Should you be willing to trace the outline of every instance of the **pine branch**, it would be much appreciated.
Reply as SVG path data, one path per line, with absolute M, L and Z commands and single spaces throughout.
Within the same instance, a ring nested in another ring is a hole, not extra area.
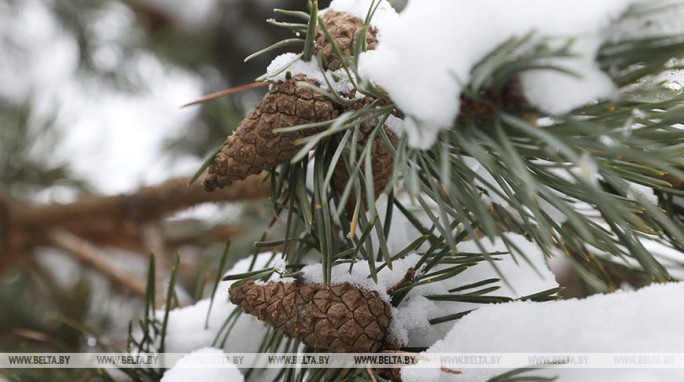
M 23 256 L 31 252 L 34 247 L 49 242 L 48 236 L 52 230 L 59 229 L 70 232 L 96 245 L 111 245 L 127 248 L 146 248 L 139 229 L 147 223 L 154 222 L 181 210 L 204 203 L 212 203 L 242 201 L 264 199 L 268 194 L 268 184 L 263 183 L 260 176 L 254 176 L 213 193 L 207 193 L 198 185 L 187 186 L 187 178 L 172 179 L 155 186 L 144 187 L 130 194 L 111 196 L 92 196 L 67 204 L 38 205 L 12 199 L 7 194 L 0 201 L 0 273 L 6 270 Z

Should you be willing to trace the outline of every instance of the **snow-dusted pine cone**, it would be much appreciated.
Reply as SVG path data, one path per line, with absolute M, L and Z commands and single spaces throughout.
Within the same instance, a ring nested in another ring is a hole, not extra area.
M 393 157 L 383 139 L 379 134 L 376 134 L 370 149 L 372 153 L 371 158 L 374 193 L 376 200 L 391 181 L 393 170 Z M 340 159 L 333 174 L 333 186 L 341 196 L 350 178 L 350 173 L 346 163 Z M 351 217 L 356 205 L 356 198 L 352 191 L 345 207 L 346 214 Z M 397 135 L 389 128 L 385 125 L 384 130 L 392 145 L 396 148 L 398 141 Z M 364 135 L 358 142 L 357 159 L 358 161 L 361 152 L 368 143 L 369 135 Z M 365 192 L 361 192 L 362 208 L 367 209 L 367 200 Z M 361 171 L 365 175 L 364 167 L 362 164 Z
M 353 53 L 356 40 L 361 29 L 364 24 L 363 20 L 345 12 L 336 11 L 332 9 L 328 9 L 321 17 L 321 22 L 325 23 L 327 29 L 335 40 L 342 54 L 348 56 Z M 334 50 L 332 45 L 320 27 L 316 31 L 315 40 L 318 52 L 322 53 L 322 59 L 324 68 L 331 70 L 338 69 L 341 65 L 340 59 Z M 377 44 L 377 31 L 373 26 L 367 31 L 366 40 L 368 50 L 372 50 L 376 48 Z
M 316 81 L 307 78 L 303 75 L 297 75 L 290 79 L 274 84 L 268 94 L 240 124 L 232 135 L 228 137 L 208 169 L 208 174 L 204 180 L 204 188 L 208 191 L 223 187 L 274 166 L 291 160 L 301 147 L 295 144 L 295 140 L 316 132 L 310 129 L 287 133 L 274 133 L 274 129 L 330 120 L 337 117 L 338 111 L 330 100 L 324 95 L 309 88 L 297 86 L 297 82 L 305 81 L 318 86 Z
M 298 281 L 287 283 L 272 281 L 261 285 L 250 282 L 230 290 L 230 298 L 233 303 L 240 306 L 246 313 L 254 315 L 259 319 L 270 324 L 288 336 L 296 338 L 318 351 L 343 352 L 375 352 L 382 349 L 392 348 L 394 342 L 390 334 L 391 310 L 389 304 L 382 300 L 376 292 L 356 287 L 349 283 L 330 285 L 302 283 Z

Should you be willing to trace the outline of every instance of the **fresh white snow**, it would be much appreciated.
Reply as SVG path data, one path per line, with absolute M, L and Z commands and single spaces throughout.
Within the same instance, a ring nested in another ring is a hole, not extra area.
M 635 183 L 629 181 L 629 186 L 627 194 L 628 198 L 636 200 L 642 203 L 650 203 L 656 205 L 658 204 L 658 197 L 656 196 L 653 188 Z
M 355 93 L 355 89 L 353 84 L 348 78 L 346 74 L 343 70 L 322 72 L 316 60 L 313 59 L 308 62 L 303 61 L 294 53 L 285 53 L 276 57 L 267 68 L 266 75 L 271 82 L 285 81 L 288 75 L 304 74 L 308 78 L 317 81 L 321 89 L 326 90 L 331 90 L 330 84 L 335 92 L 345 94 L 350 92 Z
M 396 21 L 398 14 L 392 6 L 387 0 L 332 0 L 328 9 L 333 9 L 339 12 L 345 12 L 365 21 L 371 9 L 375 10 L 370 21 L 370 26 L 377 28 L 378 33 L 378 38 L 381 39 L 384 28 L 388 25 Z M 325 13 L 325 9 L 320 12 Z
M 632 292 L 620 291 L 604 295 L 596 295 L 580 300 L 569 300 L 539 303 L 529 302 L 516 302 L 486 306 L 466 316 L 455 324 L 443 340 L 437 342 L 428 349 L 428 353 L 671 353 L 681 353 L 684 342 L 684 307 L 684 282 L 654 285 Z M 681 381 L 682 369 L 641 369 L 627 368 L 611 370 L 570 368 L 536 371 L 536 375 L 559 376 L 558 382 L 653 381 Z M 473 369 L 462 369 L 463 374 L 456 376 L 440 373 L 439 378 L 429 380 L 433 382 L 457 381 L 462 382 L 486 381 L 490 377 L 503 373 L 505 369 Z M 420 377 L 420 368 L 409 369 L 402 372 L 404 382 L 427 381 Z
M 208 346 L 212 346 L 222 326 L 236 307 L 229 300 L 228 293 L 229 287 L 235 281 L 222 281 L 218 286 L 209 318 L 207 328 L 205 323 L 211 300 L 210 298 L 204 299 L 190 306 L 172 310 L 169 314 L 165 351 L 172 353 L 184 353 Z M 258 352 L 259 342 L 254 340 L 264 334 L 267 327 L 253 316 L 242 314 L 232 329 L 223 349 L 228 352 Z M 236 274 L 248 272 L 252 257 L 238 261 L 228 274 Z M 267 261 L 271 258 L 271 252 L 258 255 L 255 265 L 254 270 L 265 269 Z M 163 312 L 159 312 L 159 318 L 163 318 Z
M 471 70 L 475 64 L 512 36 L 520 37 L 532 31 L 539 37 L 556 38 L 561 44 L 566 38 L 579 37 L 572 48 L 577 57 L 549 63 L 573 70 L 579 77 L 543 70 L 528 72 L 522 78 L 525 94 L 532 103 L 550 113 L 562 113 L 600 97 L 610 96 L 616 90 L 607 75 L 600 71 L 594 60 L 595 54 L 602 40 L 601 31 L 630 5 L 628 0 L 607 0 L 598 2 L 591 0 L 511 0 L 507 1 L 493 0 L 468 1 L 435 0 L 425 1 L 411 0 L 396 20 L 383 25 L 382 37 L 376 50 L 363 53 L 359 61 L 361 74 L 386 90 L 394 102 L 407 114 L 406 131 L 413 147 L 428 148 L 433 144 L 439 131 L 450 126 L 459 112 L 462 84 L 469 83 Z
M 161 382 L 186 382 L 191 381 L 214 382 L 243 382 L 244 378 L 237 367 L 233 365 L 223 365 L 219 368 L 212 368 L 210 364 L 202 365 L 201 363 L 206 356 L 219 355 L 223 354 L 222 350 L 210 347 L 206 347 L 197 350 L 185 356 L 174 365 L 174 367 L 164 373 Z M 183 362 L 184 363 L 193 367 L 182 367 Z

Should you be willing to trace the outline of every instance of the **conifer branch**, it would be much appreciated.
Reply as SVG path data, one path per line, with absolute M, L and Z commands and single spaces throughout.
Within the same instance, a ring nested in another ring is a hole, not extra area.
M 49 234 L 55 229 L 63 230 L 80 237 L 97 246 L 114 246 L 127 249 L 147 249 L 141 234 L 141 227 L 148 223 L 157 221 L 176 212 L 199 204 L 256 200 L 267 198 L 269 190 L 268 184 L 263 182 L 260 176 L 256 175 L 213 193 L 206 193 L 200 185 L 187 185 L 187 179 L 182 177 L 169 180 L 154 186 L 147 186 L 128 194 L 109 196 L 91 196 L 72 203 L 42 205 L 32 204 L 11 198 L 7 192 L 0 196 L 0 274 L 38 245 L 50 244 Z M 207 235 L 226 235 L 230 231 L 210 230 Z

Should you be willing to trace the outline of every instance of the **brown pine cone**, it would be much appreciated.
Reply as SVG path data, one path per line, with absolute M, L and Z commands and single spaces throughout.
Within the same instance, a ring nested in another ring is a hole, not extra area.
M 387 186 L 391 180 L 393 171 L 393 158 L 389 150 L 382 137 L 378 133 L 372 143 L 371 154 L 374 193 L 376 200 Z M 334 172 L 332 182 L 334 187 L 341 196 L 350 178 L 350 171 L 346 163 L 341 158 L 337 164 Z M 345 207 L 345 211 L 350 218 L 352 216 L 356 205 L 356 199 L 353 190 L 348 199 Z M 384 130 L 395 149 L 399 141 L 397 135 L 389 128 L 385 125 Z M 360 158 L 360 154 L 368 142 L 368 135 L 364 135 L 358 142 L 357 157 L 358 161 Z M 367 199 L 365 193 L 362 188 L 361 198 L 362 208 L 367 209 Z M 365 167 L 362 163 L 361 170 L 365 176 Z
M 206 177 L 203 182 L 204 188 L 209 191 L 226 186 L 279 164 L 291 160 L 301 147 L 295 144 L 295 140 L 312 134 L 318 131 L 310 129 L 287 133 L 274 133 L 274 129 L 330 120 L 337 117 L 338 111 L 330 100 L 322 94 L 311 89 L 297 86 L 297 82 L 305 81 L 318 86 L 316 81 L 307 78 L 303 75 L 296 75 L 291 79 L 274 84 L 270 91 L 248 116 L 239 125 L 233 134 L 229 136 L 209 167 Z
M 459 118 L 470 117 L 483 118 L 487 118 L 492 116 L 497 109 L 509 110 L 517 112 L 523 111 L 522 117 L 535 124 L 537 118 L 536 113 L 525 96 L 520 78 L 516 77 L 510 82 L 505 85 L 499 91 L 488 90 L 482 93 L 478 99 L 473 99 L 462 93 L 460 99 L 460 105 Z
M 364 24 L 363 20 L 345 12 L 338 12 L 329 8 L 320 18 L 320 22 L 325 23 L 327 29 L 335 40 L 343 55 L 352 55 L 357 37 L 361 29 Z M 320 27 L 316 31 L 315 40 L 318 52 L 322 52 L 322 58 L 324 69 L 334 70 L 341 67 L 341 63 L 330 42 Z M 377 44 L 377 28 L 371 27 L 368 31 L 366 39 L 368 51 L 376 48 Z
M 297 338 L 305 344 L 319 351 L 356 353 L 371 352 L 394 347 L 390 332 L 391 312 L 389 304 L 382 300 L 376 292 L 356 287 L 349 283 L 343 283 L 334 285 L 306 284 L 298 281 L 289 283 L 271 281 L 260 286 L 251 282 L 230 290 L 230 301 L 241 307 L 246 313 L 251 314 L 275 327 L 289 337 Z

